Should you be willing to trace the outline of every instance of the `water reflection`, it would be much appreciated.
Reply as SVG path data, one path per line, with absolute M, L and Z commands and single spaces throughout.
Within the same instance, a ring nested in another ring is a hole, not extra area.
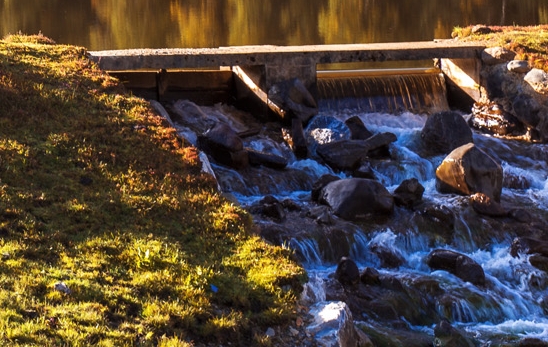
M 355 43 L 428 40 L 436 38 L 448 38 L 453 27 L 480 23 L 494 25 L 528 25 L 548 23 L 548 3 L 544 0 L 374 0 L 267 0 L 263 1 L 247 0 L 79 0 L 2 0 L 0 4 L 0 36 L 21 31 L 25 33 L 43 33 L 61 43 L 81 45 L 93 50 L 142 47 L 158 48 L 165 47 L 216 47 L 220 46 L 265 44 L 284 45 Z

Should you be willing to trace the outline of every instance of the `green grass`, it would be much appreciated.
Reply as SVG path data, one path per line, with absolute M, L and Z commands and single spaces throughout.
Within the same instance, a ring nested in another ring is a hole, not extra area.
M 490 26 L 493 32 L 485 34 L 474 33 L 471 26 L 454 28 L 452 36 L 463 41 L 479 41 L 483 42 L 489 47 L 497 46 L 504 47 L 517 53 L 516 59 L 523 60 L 528 60 L 531 66 L 537 68 L 542 69 L 548 72 L 548 25 L 540 25 L 538 26 Z
M 259 344 L 264 340 L 260 334 L 269 326 L 286 324 L 295 317 L 295 301 L 307 274 L 293 259 L 290 250 L 268 244 L 250 233 L 252 221 L 245 211 L 220 196 L 211 177 L 201 173 L 196 149 L 182 142 L 165 122 L 153 112 L 147 102 L 126 93 L 119 83 L 87 61 L 84 48 L 55 44 L 45 37 L 14 35 L 0 40 L 0 346 L 190 346 L 208 343 Z M 54 288 L 61 281 L 71 290 L 68 294 Z

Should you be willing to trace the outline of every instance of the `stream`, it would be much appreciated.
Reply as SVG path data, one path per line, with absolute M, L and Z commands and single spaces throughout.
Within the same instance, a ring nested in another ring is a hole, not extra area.
M 515 257 L 510 253 L 515 237 L 545 237 L 548 213 L 548 145 L 494 137 L 473 131 L 474 143 L 503 166 L 504 176 L 501 205 L 524 212 L 527 217 L 520 220 L 504 217 L 490 217 L 473 212 L 467 196 L 439 193 L 436 189 L 435 171 L 446 155 L 426 156 L 420 140 L 421 131 L 430 112 L 386 112 L 321 102 L 318 114 L 311 119 L 304 129 L 310 154 L 307 158 L 297 158 L 287 141 L 287 126 L 276 122 L 261 122 L 228 105 L 201 107 L 179 100 L 168 108 L 178 132 L 192 142 L 199 133 L 189 120 L 193 114 L 203 124 L 221 122 L 228 124 L 237 132 L 260 129 L 243 138 L 244 147 L 285 158 L 287 165 L 283 170 L 254 165 L 240 171 L 211 161 L 211 165 L 223 193 L 240 204 L 252 214 L 265 239 L 291 248 L 307 270 L 310 278 L 303 291 L 303 299 L 309 303 L 328 300 L 345 301 L 352 311 L 354 321 L 377 346 L 405 345 L 474 346 L 524 345 L 528 341 L 548 343 L 548 278 L 540 265 L 532 266 L 530 259 L 536 255 L 519 250 Z M 322 175 L 329 174 L 344 178 L 350 177 L 348 173 L 334 171 L 315 154 L 314 145 L 350 137 L 344 121 L 356 115 L 372 133 L 390 132 L 396 135 L 397 140 L 389 146 L 389 158 L 370 160 L 370 168 L 377 180 L 392 193 L 403 180 L 414 178 L 425 188 L 421 203 L 413 208 L 397 206 L 391 217 L 357 222 L 344 221 L 326 211 L 326 207 L 311 200 L 313 185 Z M 477 285 L 464 281 L 448 271 L 430 268 L 425 260 L 434 249 L 452 250 L 469 257 L 480 265 L 485 273 L 485 285 Z M 340 257 L 348 257 L 355 261 L 360 271 L 371 274 L 362 278 L 360 288 L 345 289 L 333 278 Z M 465 343 L 450 342 L 453 337 L 436 330 L 441 322 L 448 322 L 464 336 Z M 281 207 L 273 213 L 265 213 L 265 200 L 279 202 Z M 461 114 L 466 119 L 471 115 Z

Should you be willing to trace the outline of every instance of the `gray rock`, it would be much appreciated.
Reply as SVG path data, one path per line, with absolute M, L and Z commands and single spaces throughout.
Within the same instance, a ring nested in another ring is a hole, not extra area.
M 482 53 L 481 58 L 484 64 L 489 65 L 494 65 L 506 62 L 513 60 L 516 54 L 509 50 L 502 47 L 491 47 L 485 49 Z
M 511 60 L 507 65 L 507 69 L 512 72 L 519 73 L 526 73 L 530 71 L 531 69 L 527 61 L 521 60 Z

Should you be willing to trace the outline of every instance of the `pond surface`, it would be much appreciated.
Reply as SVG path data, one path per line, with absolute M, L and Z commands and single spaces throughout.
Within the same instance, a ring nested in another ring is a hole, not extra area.
M 153 0 L 47 0 L 0 0 L 0 36 L 20 32 L 28 34 L 42 33 L 60 43 L 80 45 L 92 50 L 135 48 L 189 48 L 269 44 L 276 45 L 331 44 L 411 41 L 430 40 L 437 38 L 449 38 L 453 27 L 474 24 L 505 25 L 532 25 L 548 23 L 548 2 L 544 0 L 316 0 Z

